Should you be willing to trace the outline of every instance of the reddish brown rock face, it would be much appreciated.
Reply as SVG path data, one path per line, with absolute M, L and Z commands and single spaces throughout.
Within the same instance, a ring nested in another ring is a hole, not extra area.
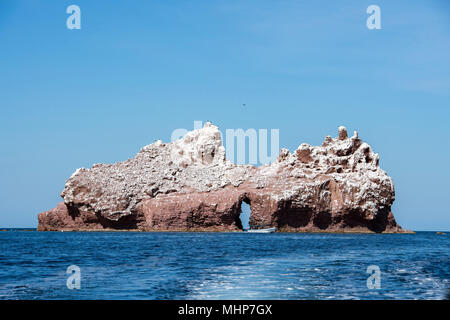
M 392 180 L 378 165 L 379 159 L 378 154 L 373 153 L 369 145 L 361 141 L 356 133 L 349 139 L 345 128 L 340 127 L 338 138 L 327 137 L 322 146 L 311 146 L 303 143 L 293 154 L 282 148 L 278 160 L 271 164 L 258 167 L 235 165 L 226 160 L 218 128 L 207 123 L 204 128 L 190 132 L 184 138 L 166 145 L 159 141 L 142 149 L 135 158 L 111 165 L 96 164 L 90 169 L 79 169 L 69 178 L 61 195 L 64 200 L 55 209 L 39 214 L 39 230 L 130 230 L 153 231 L 241 231 L 242 227 L 239 217 L 243 201 L 251 206 L 250 225 L 268 225 L 286 232 L 405 232 L 396 222 L 390 209 L 395 197 Z

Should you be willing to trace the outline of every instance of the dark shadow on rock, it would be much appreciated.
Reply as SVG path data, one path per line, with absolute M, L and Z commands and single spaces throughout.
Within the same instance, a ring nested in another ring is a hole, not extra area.
M 122 216 L 117 219 L 118 220 L 108 219 L 99 214 L 96 215 L 99 220 L 100 223 L 104 228 L 120 230 L 130 230 L 137 229 L 138 227 L 137 213 L 130 213 Z
M 284 227 L 299 228 L 304 227 L 308 225 L 311 219 L 313 212 L 310 208 L 298 208 L 292 205 L 292 202 L 288 201 L 283 204 L 276 214 L 277 218 L 277 224 L 278 228 Z
M 328 228 L 332 222 L 331 213 L 327 212 L 318 212 L 314 217 L 313 222 L 314 226 L 318 227 L 320 229 L 324 230 Z
M 388 217 L 390 209 L 388 208 L 384 208 L 379 210 L 375 218 L 368 224 L 368 228 L 372 231 L 376 232 L 377 233 L 381 233 L 386 230 L 386 228 L 388 224 Z
M 75 220 L 76 217 L 80 216 L 80 212 L 78 208 L 79 207 L 73 206 L 68 206 L 66 205 L 68 212 L 69 216 L 73 219 L 71 220 Z
M 389 208 L 385 208 L 379 210 L 377 214 L 373 220 L 369 220 L 365 218 L 363 213 L 357 210 L 353 210 L 349 212 L 344 215 L 343 221 L 346 227 L 352 228 L 357 227 L 366 228 L 376 233 L 381 233 L 385 231 L 387 227 L 388 223 L 388 218 L 390 210 Z

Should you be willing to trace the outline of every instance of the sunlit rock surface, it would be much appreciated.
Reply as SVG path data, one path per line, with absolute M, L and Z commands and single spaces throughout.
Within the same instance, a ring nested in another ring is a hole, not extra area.
M 89 169 L 78 169 L 68 180 L 61 194 L 63 201 L 54 209 L 38 214 L 39 230 L 113 230 L 172 231 L 240 231 L 242 227 L 239 217 L 243 200 L 251 206 L 250 225 L 263 225 L 277 227 L 278 231 L 301 232 L 406 232 L 397 224 L 391 211 L 395 195 L 392 179 L 379 166 L 379 157 L 368 144 L 362 141 L 356 131 L 350 139 L 345 128 L 340 126 L 337 138 L 326 137 L 321 147 L 302 144 L 292 154 L 286 149 L 282 149 L 278 158 L 274 163 L 256 168 L 248 165 L 236 165 L 226 159 L 219 128 L 207 122 L 203 128 L 189 132 L 182 139 L 166 144 L 159 141 L 144 147 L 134 158 L 113 164 L 97 164 Z

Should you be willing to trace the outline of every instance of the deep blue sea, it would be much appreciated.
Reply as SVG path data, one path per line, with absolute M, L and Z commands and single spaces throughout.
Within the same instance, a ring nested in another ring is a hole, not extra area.
M 419 232 L 415 234 L 303 234 L 185 233 L 102 232 L 98 233 L 5 231 L 0 233 L 0 299 L 444 299 L 449 295 L 450 277 L 450 234 L 438 235 L 434 232 Z M 71 264 L 80 267 L 80 289 L 69 290 L 66 283 L 69 276 L 66 272 Z M 369 289 L 367 285 L 367 268 L 372 265 L 378 266 L 380 271 L 380 289 Z

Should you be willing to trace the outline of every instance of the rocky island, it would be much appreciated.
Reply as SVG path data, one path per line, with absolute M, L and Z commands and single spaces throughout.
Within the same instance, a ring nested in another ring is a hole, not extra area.
M 280 232 L 363 232 L 390 233 L 407 232 L 397 224 L 391 211 L 395 195 L 392 179 L 379 166 L 379 157 L 368 144 L 362 141 L 356 132 L 349 138 L 345 127 L 339 127 L 338 138 L 327 136 L 321 147 L 302 144 L 292 154 L 286 149 L 282 149 L 277 160 L 270 164 L 258 167 L 234 164 L 226 159 L 219 128 L 207 122 L 204 127 L 187 133 L 183 138 L 170 143 L 156 142 L 142 148 L 134 158 L 113 164 L 97 164 L 89 169 L 79 168 L 67 181 L 61 195 L 63 199 L 55 208 L 38 215 L 38 231 L 89 231 L 112 230 L 158 231 L 242 231 L 240 216 L 242 202 L 249 204 L 251 209 L 250 224 L 277 227 Z

